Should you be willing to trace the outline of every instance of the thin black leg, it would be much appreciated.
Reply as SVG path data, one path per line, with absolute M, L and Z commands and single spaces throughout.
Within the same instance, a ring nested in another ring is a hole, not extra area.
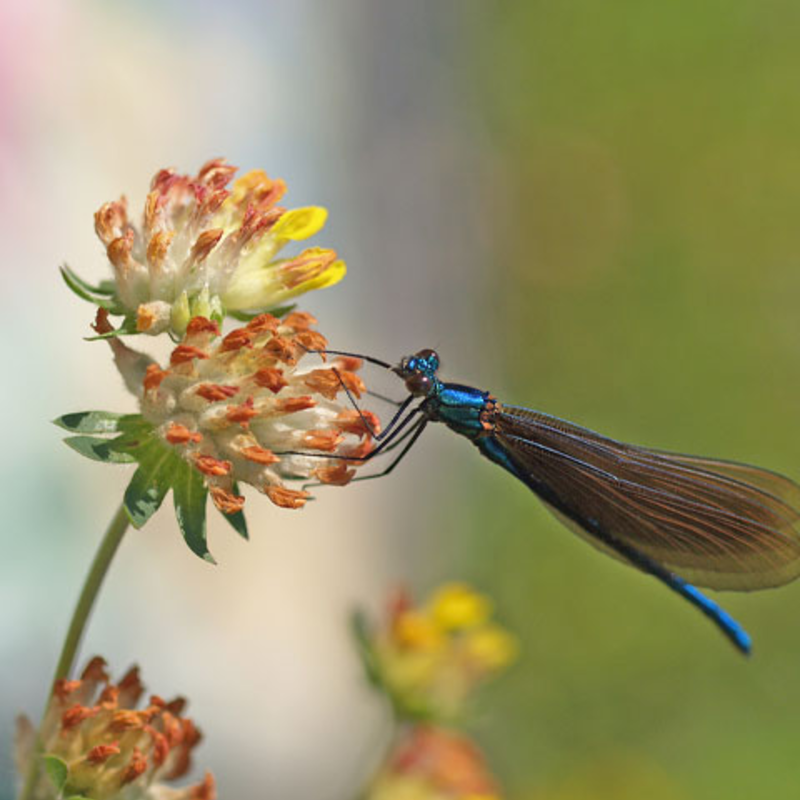
M 412 395 L 409 395 L 400 405 L 388 424 L 384 430 L 379 434 L 372 436 L 377 441 L 381 441 L 391 434 L 390 433 L 399 423 L 400 418 L 414 400 L 416 398 Z M 419 407 L 418 408 L 409 413 L 415 413 Z M 356 406 L 357 409 L 361 415 L 360 409 Z M 362 421 L 364 421 L 362 416 Z
M 398 436 L 407 426 L 410 421 L 420 412 L 420 406 L 409 412 L 405 418 L 396 424 L 391 434 L 386 438 L 373 450 L 365 456 L 352 456 L 336 454 L 322 453 L 310 453 L 303 451 L 276 451 L 274 455 L 295 455 L 327 459 L 352 461 L 361 463 L 365 463 L 383 452 Z
M 361 421 L 365 428 L 376 441 L 380 441 L 387 436 L 392 429 L 394 425 L 408 407 L 414 401 L 414 396 L 410 395 L 401 403 L 390 421 L 384 430 L 379 433 L 375 431 L 363 413 L 350 390 L 344 382 L 339 372 L 335 367 L 331 367 L 340 385 L 345 392 L 352 405 L 359 415 Z
M 381 455 L 387 453 L 404 442 L 409 436 L 411 437 L 397 456 L 390 464 L 387 468 L 380 472 L 370 475 L 354 477 L 348 485 L 354 483 L 379 478 L 390 474 L 410 450 L 417 440 L 429 422 L 428 418 L 422 418 L 395 442 L 390 446 L 385 447 L 381 452 Z M 328 485 L 321 482 L 315 482 L 303 485 L 303 490 L 315 487 Z
M 419 422 L 408 431 L 395 445 L 399 445 L 406 435 L 411 435 L 410 439 L 395 458 L 385 470 L 371 475 L 362 476 L 358 476 L 352 479 L 351 483 L 383 477 L 391 473 L 410 450 L 422 433 L 429 421 L 427 418 L 422 418 Z M 385 453 L 394 448 L 394 446 L 382 451 Z
M 368 396 L 373 397 L 389 404 L 399 407 L 403 401 L 399 401 L 377 392 L 367 389 L 365 392 Z
M 377 433 L 362 412 L 361 408 L 344 382 L 337 368 L 332 366 L 333 371 L 340 385 L 345 392 L 351 404 L 358 414 L 365 428 L 375 440 L 379 441 L 387 436 L 395 423 L 414 399 L 413 395 L 409 395 L 404 401 L 398 403 L 387 398 L 382 398 L 397 405 L 398 409 L 387 426 L 381 433 Z M 391 370 L 392 366 L 378 359 L 358 354 L 341 351 L 327 350 L 316 350 L 304 348 L 309 354 L 328 354 L 359 358 Z

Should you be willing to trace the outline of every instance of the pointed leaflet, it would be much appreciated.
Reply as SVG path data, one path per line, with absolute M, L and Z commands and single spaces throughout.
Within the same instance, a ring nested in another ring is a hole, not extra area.
M 125 492 L 124 501 L 126 510 L 133 525 L 140 529 L 158 509 L 174 481 L 178 471 L 191 468 L 175 452 L 172 448 L 166 445 L 159 439 L 154 436 L 136 449 L 136 456 L 139 466 Z
M 264 311 L 256 312 L 229 311 L 226 312 L 228 316 L 241 322 L 248 322 L 264 313 Z M 292 311 L 298 306 L 294 303 L 267 309 L 266 312 L 277 318 L 282 318 Z
M 138 463 L 139 466 L 125 492 L 124 503 L 130 520 L 135 527 L 141 528 L 159 508 L 172 483 L 172 475 L 177 467 L 185 468 L 186 464 L 176 452 L 162 441 L 151 424 L 140 415 L 122 415 L 99 411 L 67 414 L 54 421 L 58 426 L 71 431 L 120 434 L 111 439 L 94 436 L 75 436 L 65 439 L 66 444 L 85 457 L 106 463 Z
M 83 279 L 73 270 L 67 264 L 63 264 L 60 269 L 66 280 L 67 276 L 71 282 L 78 285 L 82 289 L 88 293 L 100 295 L 113 295 L 116 290 L 114 281 L 108 280 L 101 281 L 97 286 L 93 286 Z
M 242 510 L 232 514 L 220 512 L 223 517 L 244 540 L 249 540 L 249 534 L 245 517 Z M 239 496 L 240 492 L 238 484 L 234 482 L 232 488 L 234 494 Z
M 106 340 L 116 338 L 123 336 L 131 336 L 141 334 L 137 326 L 137 320 L 135 316 L 127 315 L 118 328 L 105 333 L 84 337 L 84 341 L 89 341 Z
M 94 434 L 118 432 L 119 428 L 119 423 L 126 415 L 100 411 L 92 411 L 88 412 L 77 412 L 63 415 L 53 421 L 57 426 L 74 433 Z
M 131 449 L 128 434 L 132 431 L 140 431 L 142 422 L 138 415 L 124 415 L 100 411 L 68 413 L 54 420 L 54 424 L 68 431 L 84 434 L 98 434 L 121 433 L 122 435 L 113 439 L 84 435 L 67 437 L 64 442 L 74 450 L 88 458 L 106 463 L 129 463 L 137 460 Z
M 106 309 L 112 314 L 119 315 L 125 313 L 124 307 L 123 309 L 114 297 L 109 295 L 108 291 L 101 287 L 93 287 L 81 278 L 68 267 L 65 265 L 60 268 L 60 272 L 65 283 L 72 292 L 82 299 L 96 305 Z
M 68 437 L 65 441 L 72 449 L 90 459 L 107 463 L 138 463 L 138 467 L 125 491 L 124 504 L 132 524 L 140 529 L 159 508 L 169 490 L 173 490 L 175 510 L 180 528 L 187 545 L 198 555 L 211 563 L 215 562 L 208 549 L 206 539 L 206 501 L 208 492 L 201 474 L 180 455 L 179 451 L 162 440 L 155 428 L 140 415 L 120 415 L 96 411 L 67 414 L 55 420 L 56 424 L 68 431 L 117 434 L 112 438 L 84 435 Z M 248 532 L 244 514 L 240 511 L 231 515 L 223 515 L 240 536 L 248 540 Z M 233 490 L 238 494 L 240 488 L 234 483 Z
M 46 773 L 57 793 L 61 794 L 65 786 L 69 776 L 69 769 L 67 763 L 58 756 L 50 754 L 44 754 L 42 760 Z
M 173 476 L 173 496 L 176 516 L 184 538 L 190 549 L 196 554 L 210 563 L 216 563 L 209 551 L 207 545 L 206 520 L 206 507 L 207 491 L 200 473 L 183 461 L 181 470 L 176 470 Z
M 359 655 L 368 681 L 374 688 L 384 691 L 386 690 L 380 668 L 372 642 L 372 632 L 365 613 L 360 609 L 356 609 L 351 616 L 351 630 L 354 637 Z
M 64 441 L 68 446 L 80 454 L 90 459 L 106 463 L 131 463 L 137 460 L 132 454 L 115 450 L 114 441 L 94 436 L 68 436 Z

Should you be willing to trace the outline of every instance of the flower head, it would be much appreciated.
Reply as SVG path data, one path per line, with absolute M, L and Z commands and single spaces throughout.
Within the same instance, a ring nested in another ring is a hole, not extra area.
M 377 631 L 362 629 L 362 641 L 370 667 L 377 681 L 391 697 L 397 713 L 402 717 L 433 719 L 451 719 L 458 716 L 471 693 L 482 683 L 509 665 L 516 658 L 517 640 L 506 630 L 491 620 L 491 603 L 487 598 L 463 583 L 450 583 L 441 587 L 422 605 L 414 607 L 407 593 L 401 592 L 392 600 L 387 619 Z
M 167 702 L 154 694 L 140 706 L 144 691 L 137 668 L 132 668 L 116 684 L 111 682 L 103 659 L 96 657 L 89 662 L 79 680 L 56 681 L 39 734 L 46 758 L 63 763 L 64 783 L 58 789 L 66 796 L 78 794 L 96 800 L 216 800 L 215 782 L 209 772 L 199 784 L 179 789 L 170 788 L 162 783 L 182 778 L 189 769 L 192 752 L 202 737 L 191 720 L 182 716 L 186 701 L 180 697 Z M 36 757 L 35 732 L 26 717 L 18 720 L 17 747 L 17 765 L 21 774 L 26 774 L 32 758 Z M 35 800 L 54 797 L 53 787 L 45 776 L 41 776 L 33 796 Z
M 140 228 L 129 220 L 126 198 L 104 204 L 95 214 L 95 229 L 104 246 L 114 272 L 114 282 L 91 287 L 65 268 L 65 280 L 82 296 L 126 317 L 126 332 L 157 334 L 166 330 L 182 335 L 191 317 L 201 315 L 221 321 L 225 314 L 268 311 L 307 291 L 332 285 L 343 277 L 346 267 L 333 250 L 312 246 L 295 255 L 279 258 L 279 253 L 289 242 L 307 240 L 324 226 L 328 211 L 316 206 L 288 210 L 279 204 L 287 188 L 281 179 L 271 179 L 261 170 L 250 171 L 230 184 L 237 169 L 219 158 L 207 162 L 194 177 L 163 168 L 152 180 Z
M 291 312 L 282 319 L 264 313 L 222 337 L 218 324 L 204 317 L 194 317 L 163 367 L 118 339 L 110 339 L 117 366 L 128 388 L 140 398 L 141 414 L 124 415 L 94 410 L 64 415 L 54 422 L 74 435 L 65 442 L 82 455 L 101 462 L 139 464 L 123 497 L 127 515 L 136 527 L 142 527 L 158 509 L 171 489 L 179 526 L 188 546 L 199 556 L 213 562 L 206 540 L 207 495 L 240 535 L 248 537 L 240 485 L 250 484 L 281 508 L 301 508 L 309 497 L 309 484 L 347 485 L 373 448 L 372 435 L 380 430 L 379 417 L 354 405 L 366 388 L 358 373 L 361 359 L 349 357 L 325 361 L 326 339 L 312 327 L 317 321 L 307 313 Z M 102 334 L 109 329 L 106 309 L 99 309 L 95 329 Z
M 301 508 L 309 496 L 307 491 L 289 486 L 290 481 L 313 479 L 324 484 L 344 485 L 352 479 L 358 459 L 371 450 L 370 427 L 374 431 L 380 426 L 377 417 L 339 402 L 346 389 L 359 398 L 366 387 L 356 373 L 361 363 L 356 359 L 339 359 L 331 366 L 320 366 L 319 356 L 309 355 L 306 350 L 324 348 L 327 340 L 311 326 L 317 321 L 307 314 L 295 312 L 280 320 L 265 313 L 221 338 L 218 326 L 204 317 L 192 319 L 184 338 L 173 351 L 166 370 L 151 364 L 143 380 L 142 413 L 156 428 L 159 438 L 201 474 L 219 511 L 235 514 L 245 502 L 235 489 L 238 483 L 249 484 L 268 496 L 275 505 L 286 508 Z
M 468 737 L 438 727 L 416 724 L 407 731 L 393 749 L 386 764 L 365 796 L 370 800 L 497 800 L 501 792 L 479 748 Z

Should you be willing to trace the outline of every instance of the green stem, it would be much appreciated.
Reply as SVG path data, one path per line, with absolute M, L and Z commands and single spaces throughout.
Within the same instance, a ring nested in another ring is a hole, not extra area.
M 123 504 L 111 520 L 91 565 L 82 589 L 65 638 L 45 705 L 42 720 L 46 714 L 52 688 L 57 680 L 68 677 L 72 671 L 80 643 L 96 599 L 112 560 L 130 523 Z M 18 800 L 31 800 L 39 775 L 41 744 L 41 722 L 36 737 L 36 744 L 24 786 Z

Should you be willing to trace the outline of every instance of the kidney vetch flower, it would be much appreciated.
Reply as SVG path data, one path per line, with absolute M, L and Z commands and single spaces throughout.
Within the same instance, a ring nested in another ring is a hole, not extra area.
M 287 188 L 283 180 L 270 178 L 261 170 L 250 171 L 229 185 L 237 169 L 221 159 L 212 159 L 193 177 L 177 173 L 174 169 L 161 169 L 152 180 L 140 228 L 129 220 L 126 198 L 104 204 L 95 214 L 95 228 L 113 268 L 114 279 L 92 287 L 66 266 L 61 271 L 70 288 L 82 297 L 126 319 L 113 335 L 138 332 L 154 335 L 167 330 L 182 336 L 190 319 L 199 315 L 220 321 L 228 314 L 239 316 L 275 309 L 303 292 L 332 285 L 343 277 L 347 269 L 334 250 L 312 246 L 293 256 L 279 257 L 280 252 L 289 242 L 307 240 L 324 226 L 328 211 L 316 206 L 288 209 L 279 204 Z
M 29 772 L 32 758 L 44 758 L 48 773 L 40 775 L 31 795 L 32 800 L 50 800 L 54 797 L 80 796 L 97 800 L 216 800 L 214 778 L 209 772 L 200 783 L 182 788 L 171 788 L 164 783 L 180 779 L 188 772 L 192 753 L 202 737 L 191 720 L 182 716 L 186 701 L 180 697 L 167 702 L 155 694 L 140 708 L 144 690 L 137 667 L 132 668 L 116 684 L 111 682 L 103 659 L 95 656 L 85 668 L 79 680 L 60 679 L 56 682 L 39 733 L 42 756 L 37 752 L 35 731 L 27 718 L 19 717 L 17 728 L 16 763 L 21 776 Z
M 195 552 L 208 559 L 205 529 L 206 495 L 241 534 L 246 535 L 242 511 L 245 501 L 239 486 L 249 484 L 281 508 L 300 509 L 310 497 L 307 484 L 347 485 L 363 459 L 373 448 L 372 434 L 379 432 L 379 419 L 371 412 L 355 408 L 350 400 L 361 396 L 366 387 L 357 373 L 361 360 L 348 357 L 328 362 L 312 351 L 325 349 L 327 341 L 313 326 L 317 321 L 307 313 L 293 312 L 280 319 L 264 313 L 222 337 L 218 324 L 204 317 L 194 317 L 164 367 L 113 339 L 117 364 L 130 387 L 138 390 L 142 414 L 123 416 L 99 411 L 65 415 L 56 422 L 77 435 L 66 442 L 83 455 L 106 462 L 136 462 L 140 465 L 125 494 L 125 507 L 132 522 L 140 528 L 159 506 L 166 493 L 172 488 L 178 520 L 186 541 Z M 102 309 L 95 328 L 104 333 L 109 325 Z M 115 433 L 113 440 L 100 437 Z

